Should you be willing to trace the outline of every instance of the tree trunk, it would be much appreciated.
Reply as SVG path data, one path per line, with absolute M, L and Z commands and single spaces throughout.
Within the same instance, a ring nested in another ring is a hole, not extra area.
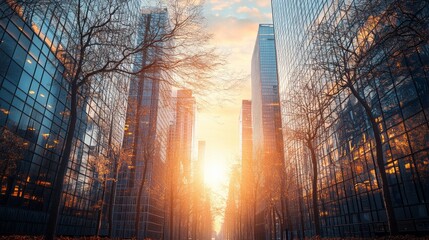
M 301 238 L 299 239 L 305 239 L 304 218 L 303 211 L 302 200 L 300 196 L 299 199 L 298 203 L 299 203 L 300 218 L 301 232 L 300 230 L 301 234 L 300 232 Z M 300 193 L 301 194 L 302 194 L 301 190 Z
M 99 236 L 102 224 L 102 214 L 104 203 L 106 189 L 107 187 L 106 180 L 103 181 L 103 186 L 101 204 L 100 208 L 98 212 L 97 221 L 96 235 L 97 237 Z M 108 176 L 105 176 L 105 180 L 106 178 Z
M 141 203 L 141 201 L 143 193 L 145 181 L 147 169 L 147 165 L 149 164 L 149 159 L 150 161 L 151 156 L 144 156 L 145 160 L 144 163 L 142 181 L 141 179 L 141 184 L 140 184 L 137 198 L 136 209 L 135 229 L 135 236 L 138 240 L 138 234 L 140 222 Z M 146 151 L 148 151 L 148 149 L 143 150 Z
M 377 168 L 381 178 L 382 188 L 381 188 L 387 219 L 389 230 L 391 235 L 398 235 L 399 231 L 395 215 L 388 182 L 387 177 L 384 160 L 382 146 L 381 133 L 378 127 L 378 125 L 372 113 L 371 109 L 369 105 L 364 98 L 362 98 L 354 87 L 355 86 L 350 85 L 349 88 L 360 104 L 364 107 L 366 115 L 369 119 L 374 136 L 376 152 L 376 158 Z
M 121 156 L 113 156 L 115 157 L 114 168 L 114 178 L 112 182 L 110 198 L 109 202 L 109 206 L 108 215 L 109 213 L 108 220 L 108 236 L 109 238 L 112 237 L 113 219 L 113 211 L 116 193 L 116 189 L 119 172 L 119 168 L 118 163 L 119 159 L 117 159 Z
M 102 195 L 102 199 L 101 206 L 99 211 L 97 223 L 97 227 L 96 236 L 99 236 L 102 224 L 102 214 L 103 208 L 105 201 L 105 197 L 107 186 L 107 176 L 108 175 L 104 174 L 103 188 Z M 112 157 L 111 144 L 112 140 L 113 122 L 114 119 L 112 115 L 109 131 L 108 146 L 108 157 L 109 159 Z
M 289 209 L 289 202 L 287 198 L 285 198 L 285 202 L 284 204 L 285 209 L 284 222 L 285 236 L 286 234 L 285 239 L 288 239 L 289 234 L 288 233 L 292 231 L 292 227 L 290 222 Z
M 58 219 L 60 212 L 60 203 L 61 203 L 63 187 L 69 161 L 73 144 L 74 135 L 76 127 L 77 117 L 77 109 L 78 87 L 74 80 L 71 84 L 71 91 L 70 120 L 67 131 L 67 135 L 65 140 L 63 152 L 61 157 L 53 185 L 52 195 L 50 201 L 51 201 L 50 206 L 49 213 L 45 235 L 45 240 L 52 240 L 55 238 L 57 229 Z
M 285 189 L 285 183 L 284 178 L 283 180 L 280 176 L 281 184 L 280 196 L 281 210 L 279 215 L 280 219 L 280 239 L 283 240 L 284 238 L 284 233 L 286 233 L 286 221 L 285 221 L 287 214 L 286 203 L 286 199 L 284 195 Z M 285 172 L 282 171 L 280 174 L 284 176 Z M 282 166 L 282 169 L 284 169 L 284 166 Z
M 134 138 L 133 144 L 134 152 L 134 158 L 135 166 L 137 163 L 137 153 L 138 139 L 140 136 L 140 129 L 141 131 L 140 122 L 140 118 L 142 114 L 141 107 L 142 109 L 142 96 L 144 85 L 144 72 L 139 77 L 138 82 L 137 113 L 135 117 L 136 132 Z M 140 223 L 141 197 L 143 191 L 148 162 L 147 154 L 149 150 L 148 151 L 149 144 L 146 143 L 144 147 L 144 163 L 143 174 L 141 182 L 138 193 L 136 207 L 135 232 L 135 237 L 138 238 L 138 232 Z M 147 34 L 150 29 L 151 15 L 149 14 L 146 18 L 144 42 L 147 42 Z M 143 51 L 142 56 L 142 65 L 144 66 L 147 59 L 147 51 Z
M 320 227 L 320 221 L 318 203 L 318 192 L 317 185 L 318 175 L 317 160 L 315 150 L 313 144 L 310 139 L 307 143 L 311 154 L 312 168 L 313 172 L 312 185 L 312 194 L 313 210 L 314 220 L 315 236 L 320 236 L 321 232 Z

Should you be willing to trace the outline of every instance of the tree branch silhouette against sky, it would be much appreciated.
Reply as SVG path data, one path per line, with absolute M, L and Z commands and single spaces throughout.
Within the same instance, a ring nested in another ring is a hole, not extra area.
M 250 79 L 251 61 L 259 23 L 272 23 L 271 14 L 271 6 L 269 0 L 206 0 L 205 5 L 205 15 L 207 19 L 208 31 L 213 34 L 212 44 L 227 56 L 226 63 L 217 73 L 220 78 L 225 78 L 224 74 L 234 72 L 244 79 L 240 87 L 227 90 L 221 94 L 228 100 L 211 103 L 209 107 L 203 108 L 197 113 L 196 124 L 196 136 L 197 140 L 206 140 L 206 165 L 205 163 L 206 184 L 215 192 L 226 197 L 227 191 L 228 179 L 232 163 L 239 163 L 239 116 L 242 99 L 251 99 L 251 93 Z M 215 221 L 215 230 L 219 231 L 221 218 L 217 217 Z M 212 179 L 217 176 L 217 180 Z

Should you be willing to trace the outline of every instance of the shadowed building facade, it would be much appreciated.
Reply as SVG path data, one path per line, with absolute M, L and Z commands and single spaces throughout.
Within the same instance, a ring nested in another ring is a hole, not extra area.
M 129 157 L 129 164 L 123 164 L 119 174 L 114 209 L 114 237 L 127 238 L 135 237 L 139 239 L 149 238 L 161 240 L 164 228 L 164 194 L 165 188 L 164 175 L 166 170 L 168 130 L 172 119 L 172 108 L 171 87 L 162 79 L 162 71 L 153 71 L 142 73 L 130 81 L 127 116 L 124 135 L 124 148 Z M 162 28 L 167 20 L 167 11 L 163 9 L 147 9 L 142 12 L 139 27 L 139 37 L 142 41 L 145 36 L 157 31 L 163 32 Z M 150 49 L 137 56 L 135 64 L 138 68 L 144 67 L 144 63 L 152 62 L 157 53 Z M 136 232 L 136 220 L 138 216 L 138 231 Z M 139 208 L 140 213 L 136 214 Z
M 47 220 L 55 177 L 62 154 L 67 128 L 69 123 L 70 101 L 69 69 L 64 66 L 65 59 L 61 50 L 68 49 L 74 40 L 71 34 L 77 25 L 65 3 L 46 3 L 42 7 L 34 6 L 21 8 L 15 13 L 9 6 L 15 1 L 1 1 L 0 6 L 0 145 L 1 150 L 0 169 L 0 235 L 12 234 L 37 235 L 43 234 Z M 114 159 L 108 153 L 107 145 L 119 147 L 122 141 L 126 96 L 122 91 L 121 84 L 126 85 L 118 76 L 111 75 L 108 82 L 103 79 L 95 79 L 87 89 L 97 93 L 79 100 L 77 125 L 74 138 L 68 169 L 64 181 L 58 231 L 58 235 L 95 235 L 99 227 L 100 214 L 107 215 L 107 206 L 110 192 L 106 188 L 109 184 L 100 179 L 101 174 L 95 165 L 96 160 L 107 158 L 113 163 Z M 129 9 L 139 9 L 137 2 L 130 2 L 127 17 L 133 18 L 134 12 Z M 102 201 L 105 206 L 99 206 Z
M 401 233 L 423 234 L 429 232 L 429 174 L 429 85 L 428 72 L 429 56 L 426 45 L 399 61 L 397 66 L 386 65 L 385 71 L 389 77 L 377 79 L 375 90 L 368 98 L 375 114 L 382 134 L 385 167 L 397 224 Z M 381 192 L 381 182 L 374 156 L 374 137 L 368 120 L 363 109 L 351 94 L 345 92 L 335 97 L 328 109 L 328 115 L 334 119 L 318 136 L 317 143 L 318 170 L 320 174 L 318 183 L 319 189 L 318 194 L 322 233 L 323 237 L 344 237 L 348 236 L 369 237 L 388 234 L 386 213 Z M 315 53 L 315 44 L 311 29 L 321 21 L 334 23 L 345 20 L 348 14 L 339 10 L 347 2 L 357 3 L 361 1 L 294 1 L 272 0 L 272 5 L 278 62 L 278 68 L 281 102 L 287 101 L 289 90 L 302 80 L 296 76 L 312 75 L 313 80 L 321 82 L 322 77 L 312 74 L 308 66 Z M 310 236 L 314 234 L 310 180 L 308 165 L 308 153 L 302 144 L 292 139 L 285 139 L 285 151 L 294 153 L 286 158 L 286 165 L 294 175 L 294 180 L 288 183 L 290 189 L 287 193 L 291 207 L 289 228 L 294 236 L 303 235 Z M 289 105 L 282 105 L 283 129 L 294 124 L 287 116 Z M 399 67 L 406 71 L 402 75 L 397 75 Z

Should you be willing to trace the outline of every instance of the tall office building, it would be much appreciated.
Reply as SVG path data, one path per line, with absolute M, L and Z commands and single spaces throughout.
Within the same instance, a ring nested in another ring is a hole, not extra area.
M 166 170 L 168 130 L 172 120 L 171 87 L 162 79 L 162 71 L 152 71 L 148 73 L 143 73 L 132 79 L 130 85 L 124 141 L 123 147 L 130 157 L 130 165 L 123 164 L 118 179 L 114 211 L 114 237 L 129 238 L 133 237 L 142 238 L 161 239 L 164 225 L 164 203 L 163 198 L 165 186 L 164 175 Z M 139 38 L 144 39 L 146 34 L 165 31 L 161 27 L 167 20 L 167 9 L 149 9 L 142 12 L 139 27 Z M 152 61 L 156 54 L 155 50 L 150 49 L 136 57 L 135 65 L 139 68 Z M 135 232 L 136 216 L 139 216 L 139 232 Z M 139 208 L 141 213 L 136 215 Z M 140 206 L 136 206 L 139 202 L 140 197 Z
M 192 90 L 178 90 L 176 98 L 175 123 L 175 138 L 177 159 L 179 159 L 181 167 L 183 170 L 184 177 L 189 181 L 191 176 L 192 148 L 194 139 L 195 127 L 195 99 L 192 94 Z
M 268 202 L 272 194 L 275 194 L 277 187 L 281 185 L 280 172 L 282 168 L 284 160 L 283 153 L 283 141 L 281 125 L 277 73 L 276 55 L 273 24 L 260 24 L 252 58 L 251 76 L 252 86 L 252 101 L 251 106 L 253 139 L 253 156 L 259 167 L 262 172 L 263 180 L 263 188 L 267 189 L 268 193 L 259 210 L 262 214 L 258 220 L 261 227 L 263 218 L 267 219 L 264 215 L 268 214 L 270 204 Z M 278 233 L 269 233 L 273 235 Z
M 374 87 L 374 93 L 368 96 L 373 107 L 383 136 L 383 148 L 387 178 L 399 231 L 403 233 L 427 233 L 429 229 L 429 196 L 427 189 L 429 189 L 429 112 L 429 81 L 427 77 L 427 67 L 429 63 L 428 52 L 419 50 L 397 62 L 396 67 L 388 66 L 384 69 L 389 76 Z M 327 114 L 334 118 L 317 139 L 317 151 L 319 178 L 318 204 L 320 212 L 322 236 L 344 237 L 348 236 L 367 237 L 388 234 L 387 218 L 382 196 L 381 182 L 373 154 L 374 148 L 373 134 L 368 121 L 362 108 L 352 95 L 344 93 L 334 99 Z M 287 100 L 289 90 L 294 88 L 301 79 L 302 74 L 312 75 L 315 81 L 322 80 L 308 68 L 313 54 L 317 54 L 311 30 L 319 21 L 330 21 L 333 25 L 349 17 L 341 8 L 348 2 L 357 3 L 361 0 L 349 1 L 294 1 L 272 0 L 273 19 L 276 38 L 280 92 L 282 102 Z M 311 181 L 306 164 L 308 156 L 304 147 L 292 139 L 285 139 L 285 150 L 290 150 L 296 154 L 287 158 L 286 163 L 296 175 L 293 181 L 289 182 L 290 222 L 289 229 L 296 235 L 311 236 L 314 232 L 312 213 Z M 295 124 L 284 113 L 283 120 L 284 129 Z M 397 66 L 408 70 L 406 76 L 398 76 Z M 289 106 L 286 104 L 282 106 L 282 112 L 287 114 Z
M 240 149 L 242 164 L 242 168 L 245 169 L 252 166 L 253 156 L 252 154 L 253 150 L 253 146 L 252 141 L 253 143 L 252 124 L 252 113 L 251 109 L 252 103 L 250 100 L 242 100 L 242 106 L 239 119 L 240 124 L 239 129 Z
M 252 115 L 251 106 L 252 104 L 250 100 L 242 100 L 242 105 L 239 120 L 239 136 L 240 142 L 241 164 L 241 174 L 240 197 L 241 211 L 240 218 L 242 218 L 240 227 L 242 230 L 242 239 L 252 239 L 253 235 L 252 227 L 253 209 L 253 202 L 252 204 L 254 182 L 253 167 L 253 158 L 252 151 L 253 153 L 252 121 Z
M 167 178 L 170 182 L 169 187 L 169 194 L 167 195 L 168 203 L 169 217 L 168 226 L 167 238 L 176 239 L 188 239 L 191 233 L 188 223 L 191 221 L 190 211 L 191 212 L 191 196 L 187 193 L 191 192 L 191 174 L 192 148 L 194 139 L 195 113 L 195 100 L 191 90 L 183 89 L 185 90 L 177 90 L 176 95 L 173 99 L 173 121 L 170 130 L 170 144 L 171 148 L 169 158 L 169 173 Z
M 54 2 L 46 2 L 42 5 L 31 5 L 23 7 L 14 7 L 15 1 L 1 1 L 0 6 L 0 140 L 1 149 L 0 170 L 0 235 L 11 234 L 42 235 L 45 228 L 51 200 L 53 187 L 63 149 L 69 122 L 70 100 L 70 86 L 67 78 L 70 70 L 64 61 L 63 51 L 75 46 L 73 35 L 77 25 L 72 9 L 65 9 L 68 3 Z M 96 78 L 86 90 L 98 93 L 79 100 L 77 125 L 74 137 L 70 160 L 64 182 L 58 231 L 59 235 L 95 235 L 99 224 L 99 215 L 107 209 L 98 204 L 109 199 L 94 162 L 108 152 L 107 145 L 121 146 L 124 121 L 120 114 L 125 111 L 126 96 L 118 86 L 119 78 L 114 74 L 109 76 L 109 80 Z M 131 7 L 126 17 L 132 17 L 134 13 L 131 9 L 138 7 L 138 2 L 129 2 Z

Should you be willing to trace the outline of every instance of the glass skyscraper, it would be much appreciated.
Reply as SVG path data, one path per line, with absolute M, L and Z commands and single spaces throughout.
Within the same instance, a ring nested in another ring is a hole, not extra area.
M 70 95 L 67 69 L 64 64 L 60 51 L 67 48 L 73 39 L 72 35 L 77 25 L 75 16 L 60 4 L 48 3 L 42 7 L 37 6 L 13 9 L 9 6 L 16 1 L 1 1 L 0 6 L 0 141 L 1 148 L 0 171 L 0 234 L 17 234 L 38 235 L 43 234 L 46 224 L 53 184 L 61 156 L 69 122 Z M 78 110 L 79 114 L 70 161 L 64 183 L 58 235 L 96 235 L 101 212 L 108 209 L 99 203 L 107 203 L 106 185 L 101 182 L 94 163 L 102 155 L 107 155 L 106 142 L 112 145 L 121 146 L 124 120 L 123 114 L 116 114 L 125 111 L 126 96 L 117 85 L 120 80 L 116 75 L 110 75 L 110 81 L 95 80 L 87 89 L 97 93 L 81 100 Z M 138 9 L 138 4 L 133 1 L 131 9 Z M 134 12 L 130 11 L 127 17 L 132 17 Z
M 341 237 L 350 236 L 365 237 L 388 234 L 387 220 L 382 198 L 380 178 L 375 166 L 373 134 L 362 108 L 350 94 L 339 94 L 329 108 L 329 113 L 335 120 L 317 137 L 317 150 L 319 175 L 318 190 L 322 236 Z M 429 58 L 427 45 L 406 58 L 401 64 L 409 71 L 405 76 L 396 76 L 394 67 L 388 65 L 385 69 L 391 77 L 375 87 L 375 94 L 371 94 L 371 103 L 376 112 L 382 136 L 385 166 L 396 218 L 401 233 L 427 233 L 429 229 L 429 174 L 429 88 L 428 70 Z M 317 80 L 319 76 L 310 74 L 311 70 L 308 66 L 311 61 L 313 54 L 317 54 L 311 28 L 320 21 L 330 21 L 334 23 L 348 16 L 339 10 L 347 1 L 317 0 L 294 1 L 272 0 L 273 17 L 277 50 L 280 98 L 282 103 L 287 101 L 289 92 L 302 80 L 298 76 L 306 74 Z M 286 171 L 293 173 L 293 179 L 287 184 L 290 186 L 287 195 L 291 210 L 288 216 L 290 220 L 288 228 L 295 235 L 313 236 L 311 183 L 307 162 L 308 154 L 300 142 L 285 138 L 285 151 L 295 154 L 286 154 Z M 282 118 L 284 132 L 290 126 L 296 124 L 287 116 L 289 105 L 282 104 Z
M 123 146 L 131 160 L 130 164 L 123 164 L 120 171 L 117 186 L 117 191 L 114 208 L 114 226 L 113 231 L 115 237 L 128 238 L 134 237 L 141 238 L 161 239 L 164 228 L 164 202 L 163 198 L 165 186 L 164 182 L 166 167 L 168 130 L 172 120 L 172 109 L 171 86 L 162 79 L 163 71 L 153 71 L 149 73 L 145 72 L 131 79 Z M 168 14 L 166 9 L 144 9 L 141 15 L 138 29 L 140 41 L 145 38 L 160 37 L 168 20 Z M 157 54 L 156 50 L 150 49 L 139 54 L 136 59 L 135 66 L 140 68 L 154 60 Z M 140 203 L 139 226 L 137 234 L 135 230 L 135 225 L 137 214 L 137 206 L 139 194 L 141 199 Z M 152 35 L 155 31 L 156 35 Z
M 269 190 L 265 195 L 260 197 L 265 200 L 259 201 L 258 213 L 260 213 L 257 221 L 261 229 L 257 230 L 259 232 L 264 232 L 264 214 L 268 214 L 270 204 L 267 199 L 271 199 L 272 195 L 281 184 L 279 168 L 281 170 L 284 161 L 283 140 L 281 126 L 279 97 L 278 90 L 277 68 L 275 44 L 274 29 L 272 24 L 260 24 L 252 58 L 251 77 L 252 95 L 251 104 L 253 144 L 253 157 L 260 171 L 262 171 L 263 180 L 262 187 Z

